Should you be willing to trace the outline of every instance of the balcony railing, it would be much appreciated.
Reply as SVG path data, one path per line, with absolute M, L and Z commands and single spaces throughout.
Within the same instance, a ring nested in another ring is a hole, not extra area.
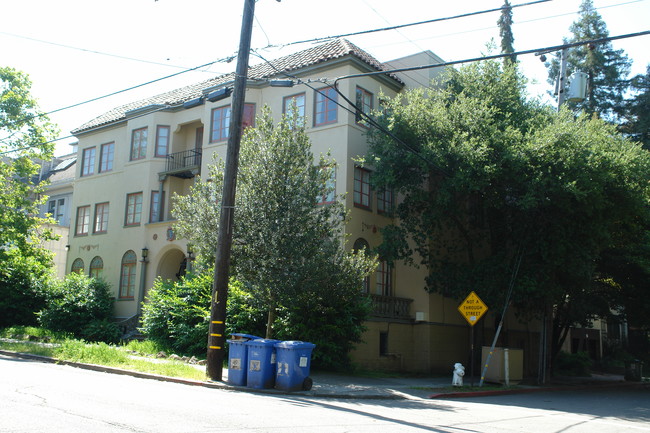
M 371 299 L 373 306 L 373 310 L 371 314 L 372 317 L 377 318 L 402 319 L 411 320 L 412 318 L 409 313 L 410 304 L 414 301 L 412 299 L 377 295 L 371 295 Z
M 201 151 L 193 149 L 167 155 L 167 160 L 165 174 L 186 178 L 190 178 L 197 174 L 201 164 Z

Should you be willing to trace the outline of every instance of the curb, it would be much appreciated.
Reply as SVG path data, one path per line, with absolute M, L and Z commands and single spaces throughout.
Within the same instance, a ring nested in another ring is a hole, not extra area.
M 62 360 L 40 355 L 9 351 L 0 349 L 0 355 L 18 358 L 33 360 L 46 363 L 64 365 L 100 372 L 129 376 L 138 378 L 156 380 L 186 385 L 204 387 L 214 389 L 274 395 L 288 395 L 306 397 L 313 397 L 333 399 L 372 399 L 389 400 L 404 399 L 405 397 L 397 395 L 358 395 L 356 396 L 348 394 L 319 394 L 312 391 L 302 391 L 291 392 L 274 389 L 261 389 L 230 385 L 226 383 L 217 382 L 209 380 L 202 381 L 158 375 L 113 367 Z
M 623 382 L 605 383 L 601 384 L 593 383 L 589 384 L 567 385 L 533 388 L 529 388 L 502 390 L 476 391 L 466 392 L 455 392 L 431 394 L 428 398 L 431 399 L 454 398 L 473 397 L 480 397 L 502 395 L 522 394 L 540 392 L 551 392 L 592 389 L 611 388 L 626 387 L 645 387 L 644 382 Z
M 414 398 L 407 394 L 394 390 L 389 394 L 361 394 L 357 395 L 337 392 L 299 391 L 291 392 L 274 389 L 261 389 L 230 385 L 225 382 L 217 382 L 209 380 L 203 381 L 173 377 L 122 369 L 100 365 L 61 360 L 45 356 L 4 350 L 0 349 L 0 355 L 38 361 L 46 363 L 65 365 L 94 371 L 129 376 L 144 379 L 156 380 L 179 384 L 231 391 L 255 393 L 260 394 L 332 399 L 381 400 L 402 400 Z M 628 387 L 649 387 L 647 382 L 620 382 L 596 384 L 596 383 L 544 387 L 481 391 L 457 392 L 447 392 L 431 394 L 427 397 L 418 397 L 417 399 L 467 398 L 529 393 L 536 392 L 549 392 L 603 388 Z

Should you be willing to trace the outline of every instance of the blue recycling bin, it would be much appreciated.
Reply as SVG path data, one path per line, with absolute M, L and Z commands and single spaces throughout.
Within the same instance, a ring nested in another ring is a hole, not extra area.
M 264 339 L 256 339 L 245 342 L 248 356 L 247 381 L 247 387 L 259 389 L 264 389 L 273 388 L 275 380 L 276 364 L 276 358 L 275 345 L 280 340 Z
M 275 381 L 275 388 L 280 390 L 291 391 L 310 390 L 314 381 L 309 377 L 310 372 L 311 358 L 312 351 L 316 347 L 313 343 L 298 341 L 284 341 L 276 344 L 277 371 Z
M 235 386 L 246 386 L 247 380 L 247 350 L 246 341 L 262 338 L 254 335 L 239 333 L 231 334 L 232 339 L 227 341 L 229 345 L 229 354 L 228 383 Z

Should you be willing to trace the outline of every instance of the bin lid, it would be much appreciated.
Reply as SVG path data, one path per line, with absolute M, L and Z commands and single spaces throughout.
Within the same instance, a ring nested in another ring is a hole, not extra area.
M 277 348 L 290 349 L 312 349 L 316 347 L 316 345 L 312 343 L 299 341 L 283 341 L 278 343 L 274 346 Z
M 258 345 L 259 346 L 276 346 L 274 345 L 280 341 L 281 340 L 269 339 L 258 338 L 256 339 L 250 340 L 245 343 L 246 344 L 250 346 Z
M 257 336 L 249 334 L 241 333 L 233 333 L 231 334 L 232 340 L 248 340 L 261 339 L 262 337 Z

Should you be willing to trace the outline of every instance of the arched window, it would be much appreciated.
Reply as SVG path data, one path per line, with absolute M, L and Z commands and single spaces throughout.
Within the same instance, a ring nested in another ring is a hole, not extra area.
M 137 256 L 132 250 L 128 250 L 123 256 L 121 264 L 120 289 L 119 294 L 119 298 L 133 298 L 135 291 L 135 282 L 136 274 Z
M 363 238 L 358 238 L 353 245 L 353 251 L 356 252 L 364 250 L 366 255 L 369 253 L 370 249 L 368 242 Z M 366 277 L 363 281 L 362 288 L 362 293 L 369 293 L 370 283 L 370 278 Z
M 103 273 L 103 261 L 101 257 L 97 256 L 91 260 L 90 265 L 90 271 L 89 275 L 92 277 L 97 278 L 101 278 Z
M 78 258 L 73 261 L 71 268 L 71 272 L 78 273 L 80 274 L 83 273 L 84 267 L 84 263 L 82 259 Z

